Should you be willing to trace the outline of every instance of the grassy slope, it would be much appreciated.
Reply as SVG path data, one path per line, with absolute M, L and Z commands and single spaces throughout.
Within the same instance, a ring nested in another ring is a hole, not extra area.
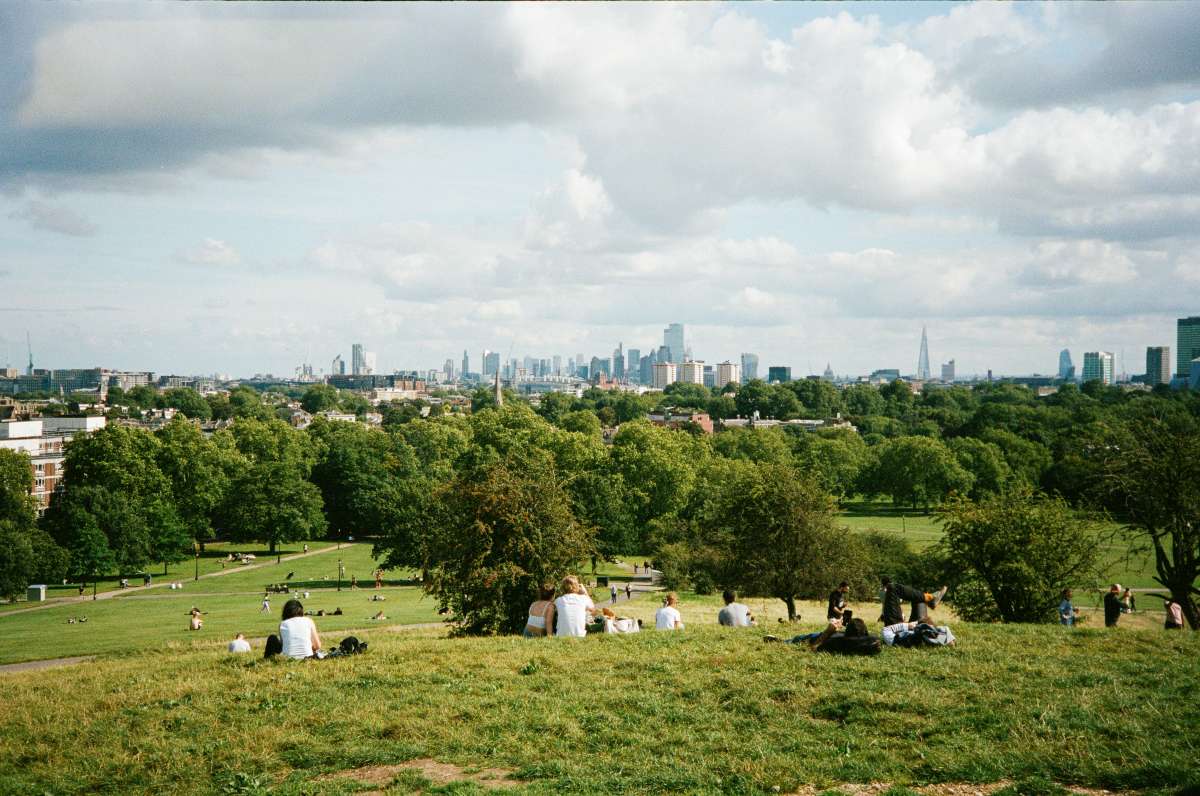
M 372 633 L 367 656 L 316 663 L 271 663 L 208 651 L 170 650 L 57 671 L 4 676 L 0 685 L 0 792 L 104 793 L 253 792 L 254 781 L 283 794 L 335 794 L 358 789 L 352 782 L 317 782 L 323 773 L 426 756 L 465 766 L 499 766 L 517 771 L 529 792 L 652 793 L 749 793 L 841 782 L 983 782 L 1039 776 L 1066 783 L 1114 789 L 1163 788 L 1197 781 L 1200 668 L 1200 635 L 1143 631 L 961 625 L 957 649 L 885 651 L 875 658 L 834 658 L 783 645 L 763 645 L 758 630 L 732 631 L 697 622 L 685 632 L 571 640 L 463 639 Z M 418 782 L 410 777 L 394 792 L 406 792 Z

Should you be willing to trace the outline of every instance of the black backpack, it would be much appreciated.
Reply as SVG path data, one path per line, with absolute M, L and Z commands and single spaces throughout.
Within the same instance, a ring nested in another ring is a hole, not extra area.
M 872 655 L 880 653 L 882 645 L 881 641 L 878 637 L 870 635 L 864 636 L 847 636 L 842 633 L 835 633 L 825 640 L 818 649 L 819 652 L 827 652 L 836 654 L 857 655 Z
M 368 646 L 367 642 L 362 642 L 353 635 L 342 640 L 338 646 L 337 653 L 341 655 L 346 655 L 359 654 L 365 652 Z

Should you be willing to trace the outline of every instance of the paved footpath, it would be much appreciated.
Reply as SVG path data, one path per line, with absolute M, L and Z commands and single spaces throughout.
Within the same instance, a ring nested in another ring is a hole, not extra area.
M 360 543 L 343 543 L 341 548 L 335 545 L 305 553 L 299 553 L 280 558 L 278 562 L 263 561 L 259 563 L 220 570 L 201 575 L 200 579 L 212 578 L 241 573 L 298 559 L 330 552 L 349 549 Z M 34 611 L 38 611 L 75 603 L 84 603 L 93 601 L 93 597 L 86 595 L 80 596 L 54 599 L 31 607 L 0 612 L 0 621 L 5 617 Z M 167 588 L 170 581 L 143 586 L 135 586 L 98 593 L 94 596 L 96 600 L 107 599 L 159 589 Z

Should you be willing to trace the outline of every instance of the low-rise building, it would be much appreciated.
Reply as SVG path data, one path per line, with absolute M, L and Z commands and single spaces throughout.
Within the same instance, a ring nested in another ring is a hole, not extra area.
M 79 433 L 91 433 L 105 426 L 105 417 L 65 417 L 61 418 L 41 418 L 32 420 L 0 422 L 0 448 L 26 453 L 30 457 L 34 478 L 34 483 L 31 493 L 37 503 L 39 514 L 49 505 L 53 494 L 62 477 L 65 457 L 64 444 Z
M 711 418 L 707 413 L 698 411 L 682 409 L 678 410 L 668 410 L 662 413 L 653 413 L 648 415 L 648 420 L 654 425 L 671 428 L 680 428 L 689 423 L 694 424 L 699 427 L 707 434 L 714 434 L 714 426 Z

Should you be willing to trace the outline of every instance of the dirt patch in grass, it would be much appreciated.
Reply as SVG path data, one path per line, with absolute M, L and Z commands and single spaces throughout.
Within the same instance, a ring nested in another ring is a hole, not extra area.
M 989 796 L 1014 784 L 1005 780 L 994 783 L 983 784 L 961 783 L 942 783 L 922 786 L 900 787 L 897 791 L 917 793 L 923 796 Z M 886 783 L 871 783 L 869 784 L 844 784 L 827 788 L 819 788 L 812 786 L 806 786 L 792 792 L 787 796 L 815 796 L 819 794 L 840 793 L 846 796 L 881 796 L 896 787 Z M 1064 792 L 1077 796 L 1114 796 L 1124 792 L 1065 786 L 1061 786 Z
M 429 781 L 434 787 L 468 781 L 486 789 L 499 789 L 513 786 L 518 783 L 511 778 L 513 772 L 497 768 L 471 769 L 426 758 L 422 758 L 395 765 L 383 765 L 367 766 L 324 776 L 321 780 L 351 779 L 366 785 L 384 787 L 391 784 L 398 776 L 408 773 L 414 773 Z

